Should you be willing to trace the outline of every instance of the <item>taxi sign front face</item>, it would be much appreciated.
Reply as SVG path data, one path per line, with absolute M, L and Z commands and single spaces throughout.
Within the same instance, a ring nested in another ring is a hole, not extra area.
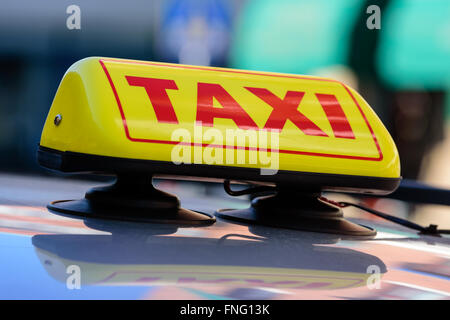
M 384 126 L 370 107 L 354 90 L 335 80 L 305 76 L 281 74 L 104 58 L 87 58 L 76 63 L 67 72 L 58 90 L 42 134 L 41 146 L 57 150 L 112 157 L 173 162 L 174 147 L 181 145 L 193 152 L 187 157 L 195 164 L 219 165 L 228 167 L 259 168 L 264 166 L 260 157 L 256 157 L 255 161 L 235 162 L 226 160 L 227 151 L 241 149 L 250 160 L 252 152 L 277 153 L 277 170 L 286 171 L 391 178 L 400 178 L 399 158 L 395 145 Z M 227 140 L 230 129 L 246 134 L 247 139 Z M 215 162 L 201 161 L 206 152 L 215 156 Z M 54 126 L 53 119 L 58 115 L 63 116 L 60 125 Z M 257 138 L 255 145 L 250 138 L 252 134 Z M 260 140 L 269 136 L 265 141 Z

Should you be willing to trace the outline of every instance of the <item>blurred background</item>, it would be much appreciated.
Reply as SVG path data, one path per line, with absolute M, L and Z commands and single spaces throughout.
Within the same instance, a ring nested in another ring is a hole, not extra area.
M 0 171 L 46 174 L 36 163 L 36 153 L 43 124 L 59 83 L 68 67 L 76 61 L 88 56 L 101 56 L 171 62 L 325 76 L 341 80 L 359 91 L 380 117 L 396 141 L 400 154 L 403 178 L 414 178 L 450 189 L 450 0 L 345 0 L 340 1 L 322 0 L 166 0 L 91 1 L 87 0 L 45 0 L 41 1 L 1 0 L 0 8 Z M 72 4 L 80 8 L 80 28 L 70 29 L 67 24 L 73 12 L 67 10 Z M 374 24 L 373 11 L 367 11 L 372 4 L 380 9 L 379 29 L 367 27 Z M 449 208 L 431 208 L 427 205 L 426 212 L 445 210 L 446 214 L 439 216 L 449 224 Z M 413 211 L 405 209 L 406 214 L 413 212 L 419 221 L 428 217 L 420 207 Z M 394 205 L 397 212 L 403 211 L 393 202 L 385 206 Z

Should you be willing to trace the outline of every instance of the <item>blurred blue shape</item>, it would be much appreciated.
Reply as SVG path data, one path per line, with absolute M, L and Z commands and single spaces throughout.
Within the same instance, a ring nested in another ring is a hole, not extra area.
M 227 2 L 222 0 L 173 0 L 166 5 L 163 9 L 163 16 L 159 31 L 156 35 L 158 44 L 157 49 L 158 59 L 166 61 L 186 64 L 205 65 L 214 65 L 218 66 L 225 65 L 228 51 L 231 23 L 230 9 Z

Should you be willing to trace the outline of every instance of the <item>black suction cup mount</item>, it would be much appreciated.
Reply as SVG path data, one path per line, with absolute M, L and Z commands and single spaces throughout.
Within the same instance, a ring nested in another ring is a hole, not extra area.
M 180 203 L 177 197 L 173 195 L 157 189 L 152 185 L 152 176 L 143 174 L 118 174 L 116 182 L 109 186 L 92 188 L 85 195 L 85 199 L 75 200 L 63 200 L 51 202 L 47 207 L 52 212 L 64 215 L 113 220 L 119 220 L 165 224 L 175 224 L 179 226 L 201 226 L 211 224 L 215 222 L 215 218 L 210 215 L 186 209 L 180 207 Z
M 370 238 L 376 235 L 376 230 L 371 228 L 354 223 L 349 221 L 344 218 L 342 209 L 338 206 L 326 201 L 320 197 L 320 192 L 313 192 L 293 191 L 289 188 L 284 188 L 277 186 L 275 194 L 257 197 L 253 199 L 249 208 L 236 210 L 230 209 L 221 209 L 216 212 L 216 216 L 226 219 L 241 223 L 299 230 L 360 237 L 366 237 Z M 230 193 L 226 188 L 230 186 L 225 183 L 225 189 Z

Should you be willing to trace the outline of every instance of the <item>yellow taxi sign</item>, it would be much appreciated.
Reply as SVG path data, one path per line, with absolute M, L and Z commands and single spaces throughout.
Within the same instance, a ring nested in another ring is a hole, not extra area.
M 291 184 L 306 183 L 319 186 L 323 189 L 341 189 L 382 193 L 394 190 L 398 184 L 400 176 L 398 152 L 388 132 L 371 108 L 354 90 L 335 80 L 305 76 L 116 59 L 94 57 L 78 61 L 67 71 L 55 97 L 42 134 L 40 162 L 46 166 L 65 171 L 115 171 L 123 166 L 117 161 L 106 161 L 107 165 L 102 168 L 100 158 L 76 162 L 73 157 L 91 156 L 104 157 L 108 159 L 153 161 L 135 163 L 137 170 L 147 170 L 154 172 L 266 181 Z

